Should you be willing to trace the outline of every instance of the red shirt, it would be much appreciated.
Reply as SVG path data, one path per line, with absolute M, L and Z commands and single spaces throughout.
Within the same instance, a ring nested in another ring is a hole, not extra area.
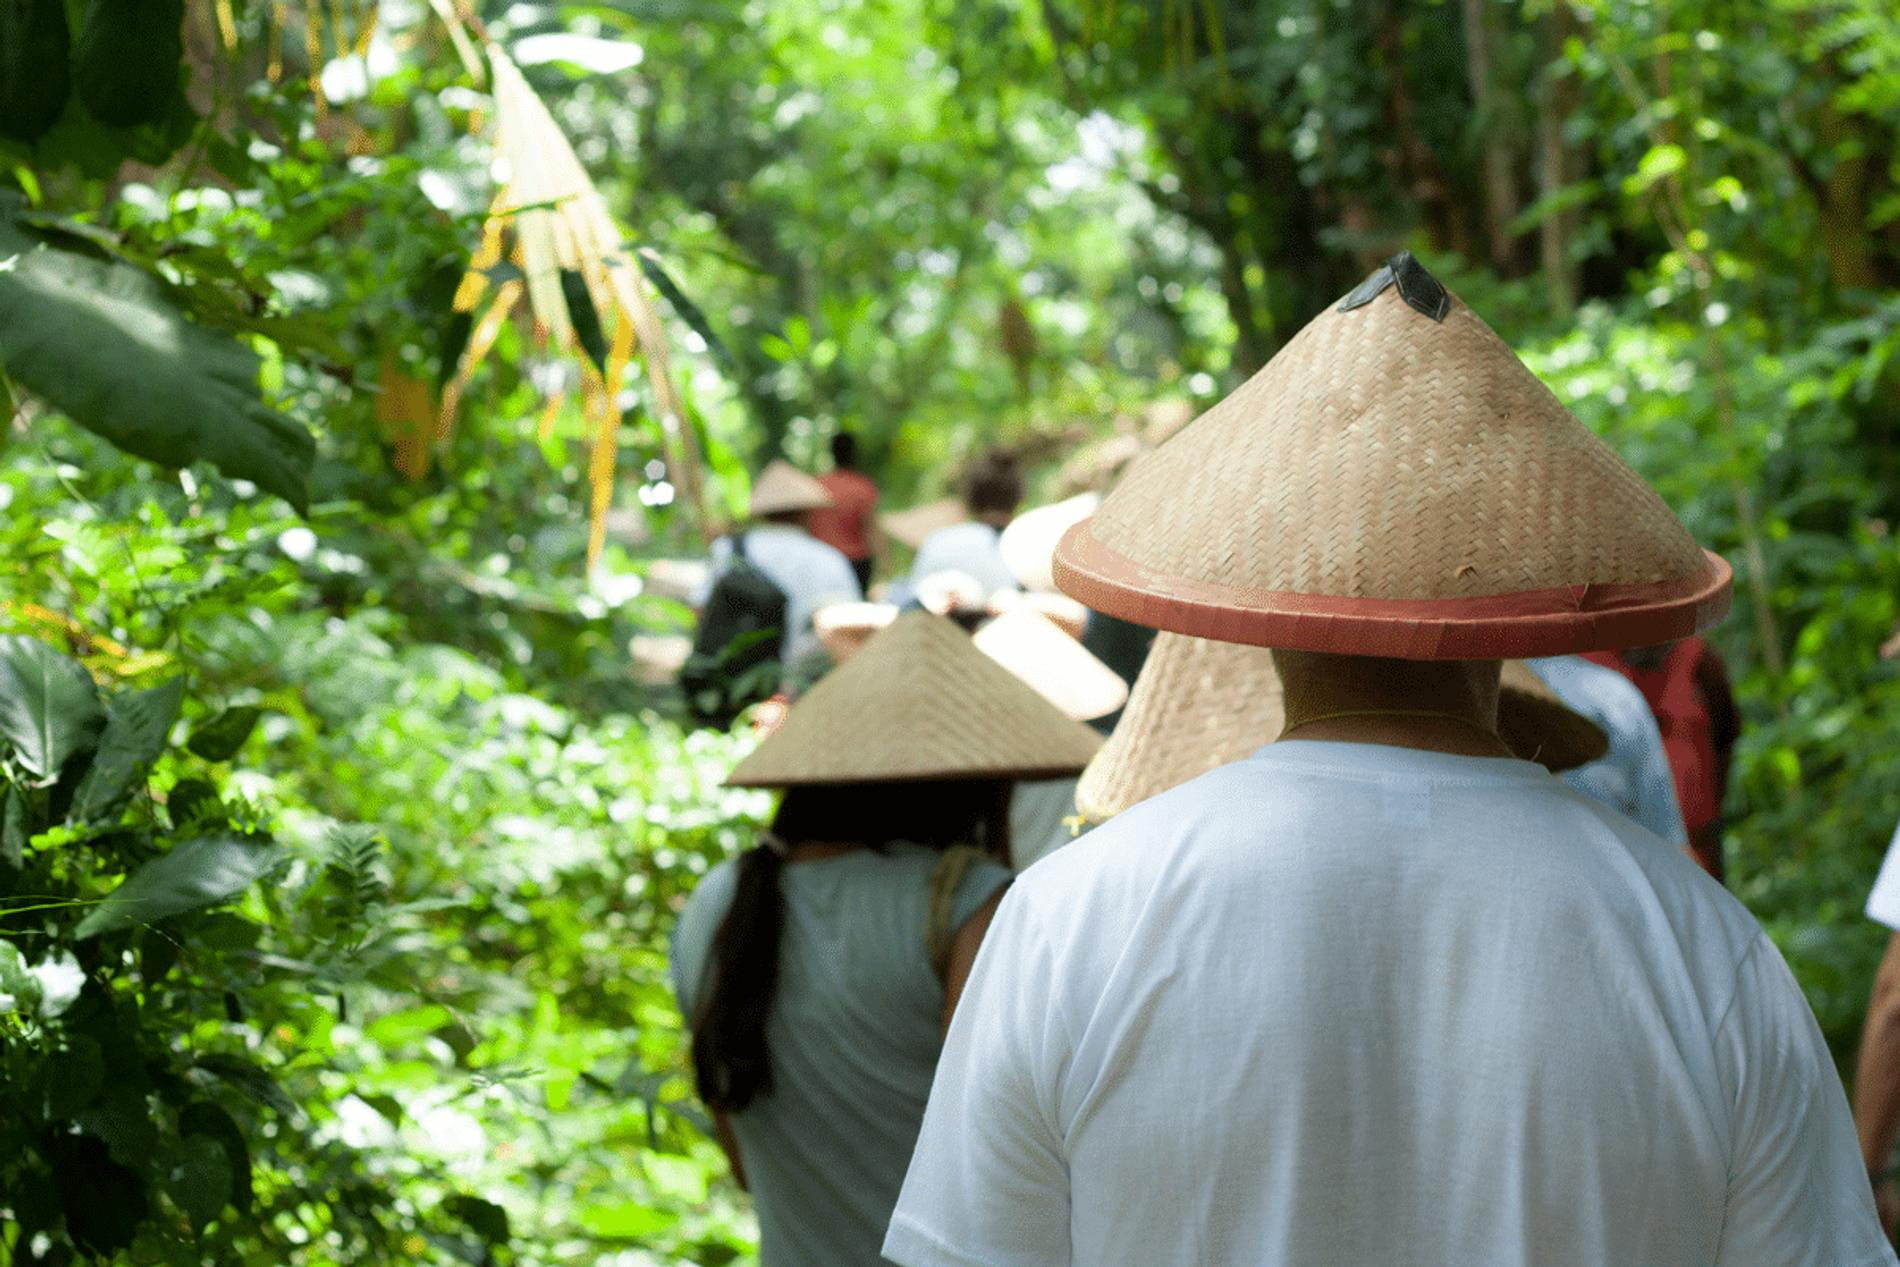
M 869 532 L 878 497 L 877 488 L 868 476 L 853 470 L 834 470 L 819 477 L 819 481 L 834 500 L 833 506 L 808 512 L 804 523 L 811 535 L 837 549 L 850 560 L 862 560 L 871 556 Z

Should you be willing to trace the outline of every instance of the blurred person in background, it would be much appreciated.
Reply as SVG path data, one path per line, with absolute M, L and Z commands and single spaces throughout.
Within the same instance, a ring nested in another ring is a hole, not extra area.
M 920 610 L 897 618 L 792 706 L 777 729 L 730 774 L 729 785 L 785 789 L 770 829 L 753 849 L 710 870 L 681 913 L 672 942 L 672 983 L 690 1030 L 695 1079 L 738 1180 L 754 1194 L 764 1267 L 874 1267 L 924 1110 L 946 1027 L 998 899 L 1008 882 L 1010 792 L 1017 779 L 1074 775 L 1094 753 L 1100 740 L 974 646 L 969 636 L 941 617 Z
M 1001 450 L 991 450 L 981 455 L 965 476 L 962 495 L 970 520 L 937 530 L 925 539 L 918 549 L 910 571 L 911 593 L 926 578 L 941 572 L 960 572 L 976 579 L 986 598 L 997 591 L 1018 589 L 1018 582 L 998 544 L 1002 530 L 1009 525 L 1023 497 L 1024 479 L 1015 459 Z
M 1739 735 L 1740 721 L 1726 669 L 1718 653 L 1701 637 L 1689 637 L 1656 647 L 1590 653 L 1586 658 L 1623 675 L 1640 690 L 1658 725 L 1692 855 L 1718 882 L 1725 879 L 1722 812 L 1734 747 Z
M 699 618 L 693 649 L 680 673 L 680 684 L 690 710 L 700 722 L 724 727 L 746 706 L 784 689 L 795 692 L 819 674 L 828 662 L 812 622 L 819 607 L 861 599 L 862 592 L 850 563 L 836 548 L 816 539 L 805 529 L 806 514 L 830 505 L 830 496 L 815 478 L 776 458 L 762 471 L 752 487 L 747 528 L 712 542 L 709 568 L 689 599 Z
M 1891 930 L 1887 946 L 1876 975 L 1858 1051 L 1853 1101 L 1856 1128 L 1883 1228 L 1891 1239 L 1900 1220 L 1900 1185 L 1896 1184 L 1893 1157 L 1896 1133 L 1900 1131 L 1900 832 L 1897 828 L 1865 906 L 1865 915 Z
M 1619 673 L 1579 655 L 1534 658 L 1525 663 L 1572 709 L 1598 724 L 1609 737 L 1608 750 L 1602 758 L 1562 774 L 1563 779 L 1579 791 L 1615 809 L 1675 846 L 1687 850 L 1688 838 L 1661 732 L 1640 690 Z
M 858 447 L 855 435 L 840 431 L 829 441 L 833 467 L 817 479 L 830 498 L 830 505 L 806 512 L 805 525 L 813 537 L 837 549 L 849 561 L 862 590 L 868 593 L 874 567 L 873 528 L 879 496 L 876 484 L 858 468 Z

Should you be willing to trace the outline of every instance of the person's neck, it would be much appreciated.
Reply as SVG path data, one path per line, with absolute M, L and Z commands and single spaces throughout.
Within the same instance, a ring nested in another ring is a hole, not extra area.
M 790 845 L 785 856 L 787 863 L 815 861 L 840 856 L 863 848 L 861 844 L 853 843 L 802 841 Z
M 1496 662 L 1411 662 L 1376 658 L 1276 652 L 1285 694 L 1285 723 L 1280 740 L 1319 740 L 1382 744 L 1469 756 L 1504 757 L 1514 755 L 1497 733 L 1497 686 L 1499 667 Z

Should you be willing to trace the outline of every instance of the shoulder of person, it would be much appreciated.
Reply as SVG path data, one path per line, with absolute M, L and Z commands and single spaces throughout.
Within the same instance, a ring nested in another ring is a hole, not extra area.
M 695 886 L 681 910 L 679 925 L 684 926 L 702 916 L 710 917 L 716 923 L 730 906 L 736 892 L 739 859 L 729 858 L 717 863 L 706 872 Z

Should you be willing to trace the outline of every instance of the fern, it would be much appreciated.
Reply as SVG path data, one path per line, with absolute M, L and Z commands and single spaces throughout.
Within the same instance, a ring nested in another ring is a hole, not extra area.
M 326 911 L 340 928 L 353 934 L 349 949 L 355 950 L 369 930 L 372 914 L 387 901 L 389 887 L 384 862 L 386 843 L 373 829 L 360 825 L 343 825 L 332 829 L 327 840 L 329 854 L 325 872 L 331 889 Z

